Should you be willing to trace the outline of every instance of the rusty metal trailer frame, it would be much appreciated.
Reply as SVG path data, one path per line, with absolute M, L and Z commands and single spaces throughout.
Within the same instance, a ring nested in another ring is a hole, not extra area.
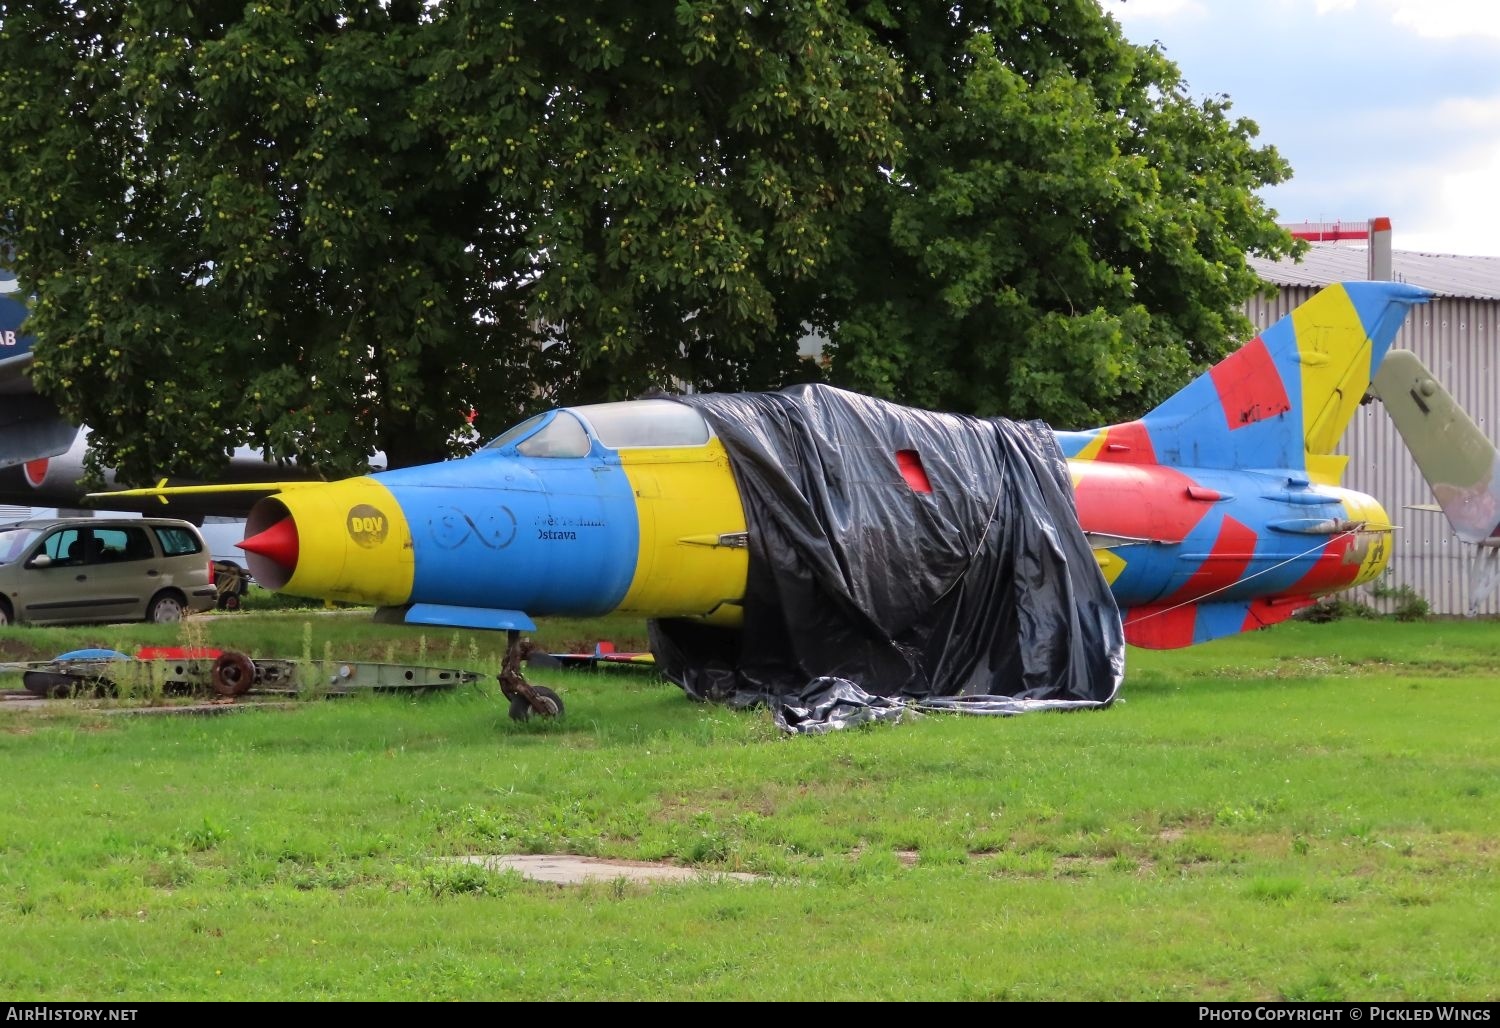
M 0 664 L 0 671 L 19 672 L 28 691 L 40 696 L 74 695 L 109 688 L 135 677 L 160 689 L 215 694 L 229 699 L 250 693 L 292 695 L 311 693 L 322 695 L 346 695 L 364 691 L 433 690 L 474 683 L 482 677 L 478 673 L 466 670 L 376 662 L 254 658 L 228 650 L 214 658 L 76 659 Z
M 20 672 L 27 691 L 42 698 L 101 694 L 135 682 L 147 684 L 152 692 L 185 691 L 200 695 L 210 691 L 230 700 L 249 693 L 292 695 L 346 695 L 359 692 L 426 691 L 479 682 L 481 674 L 465 670 L 393 663 L 277 658 L 254 658 L 236 651 L 209 651 L 215 654 L 158 656 L 116 654 L 61 657 L 50 661 L 0 663 L 0 672 Z M 517 632 L 511 630 L 499 681 L 512 720 L 527 721 L 533 714 L 547 719 L 563 716 L 563 700 L 554 690 L 527 682 L 519 667 L 525 650 Z

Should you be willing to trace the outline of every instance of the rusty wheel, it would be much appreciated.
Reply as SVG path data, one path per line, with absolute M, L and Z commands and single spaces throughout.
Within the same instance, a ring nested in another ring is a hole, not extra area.
M 564 706 L 560 697 L 551 689 L 541 686 L 531 686 L 543 708 L 551 708 L 542 712 L 534 711 L 524 696 L 518 695 L 512 699 L 509 709 L 509 715 L 512 720 L 525 722 L 535 713 L 548 719 L 559 718 L 564 714 Z
M 231 651 L 222 653 L 214 662 L 211 675 L 211 683 L 215 692 L 222 696 L 233 697 L 241 695 L 248 691 L 254 683 L 255 671 L 253 662 L 244 654 Z

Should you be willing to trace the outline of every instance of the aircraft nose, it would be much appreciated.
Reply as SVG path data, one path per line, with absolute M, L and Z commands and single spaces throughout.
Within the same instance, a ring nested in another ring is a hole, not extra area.
M 368 476 L 339 482 L 314 484 L 262 499 L 251 510 L 241 548 L 246 552 L 249 571 L 264 587 L 293 595 L 379 605 L 398 605 L 409 601 L 413 576 L 410 531 L 399 503 L 387 488 Z

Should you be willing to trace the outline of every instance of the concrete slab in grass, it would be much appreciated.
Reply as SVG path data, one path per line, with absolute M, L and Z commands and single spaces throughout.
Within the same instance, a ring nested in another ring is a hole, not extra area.
M 739 881 L 757 881 L 763 876 L 738 872 L 719 872 L 671 865 L 570 855 L 469 855 L 453 859 L 458 862 L 480 865 L 492 871 L 515 870 L 528 879 L 562 885 L 579 884 L 590 881 L 611 881 L 622 878 L 634 882 L 687 881 L 725 879 Z

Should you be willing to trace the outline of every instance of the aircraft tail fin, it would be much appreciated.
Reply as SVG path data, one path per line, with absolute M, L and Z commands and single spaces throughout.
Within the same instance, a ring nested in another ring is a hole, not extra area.
M 1456 535 L 1465 542 L 1478 544 L 1500 540 L 1500 451 L 1413 352 L 1398 349 L 1390 352 L 1376 373 L 1373 385 Z
M 1069 458 L 1212 468 L 1268 468 L 1303 472 L 1312 480 L 1335 485 L 1348 458 L 1332 453 L 1411 307 L 1430 298 L 1428 291 L 1399 282 L 1350 282 L 1328 286 L 1179 391 L 1139 421 L 1086 433 L 1059 434 Z
M 36 395 L 29 382 L 32 339 L 21 330 L 27 314 L 27 306 L 18 294 L 19 288 L 12 272 L 0 267 L 0 469 L 59 455 L 68 450 L 77 434 L 77 428 L 66 421 L 52 401 Z

